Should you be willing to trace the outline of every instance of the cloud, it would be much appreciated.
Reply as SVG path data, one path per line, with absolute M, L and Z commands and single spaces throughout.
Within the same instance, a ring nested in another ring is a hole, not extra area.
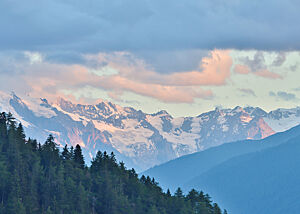
M 238 90 L 244 94 L 245 95 L 256 97 L 256 96 L 255 92 L 251 89 L 245 88 L 239 88 Z
M 119 91 L 128 91 L 145 96 L 152 97 L 164 102 L 183 103 L 193 103 L 195 98 L 207 98 L 212 96 L 212 92 L 208 90 L 204 90 L 200 89 L 196 90 L 190 87 L 183 87 L 167 86 L 156 84 L 148 84 L 136 82 L 128 79 L 123 78 L 119 76 L 115 76 L 108 78 L 104 78 L 100 81 L 99 86 L 108 90 Z
M 275 93 L 271 91 L 269 93 L 270 96 L 276 97 L 282 100 L 287 101 L 297 100 L 298 99 L 295 94 L 282 91 L 280 91 L 276 93 Z
M 124 78 L 140 82 L 170 86 L 189 86 L 196 85 L 194 86 L 215 85 L 224 85 L 230 76 L 230 71 L 232 64 L 232 59 L 228 50 L 215 50 L 210 52 L 209 51 L 209 56 L 202 58 L 198 64 L 197 69 L 190 71 L 177 72 L 164 74 L 159 73 L 153 70 L 152 66 L 147 64 L 144 60 L 136 57 L 132 54 L 127 52 L 116 52 L 112 54 L 102 53 L 97 55 L 87 56 L 87 59 L 93 64 L 97 64 L 106 66 L 118 71 L 118 75 Z
M 299 65 L 298 63 L 295 64 L 290 66 L 289 69 L 294 72 L 298 69 Z
M 161 74 L 154 71 L 142 60 L 129 53 L 123 52 L 119 52 L 112 54 L 108 54 L 102 53 L 95 56 L 87 56 L 88 60 L 95 61 L 101 65 L 107 66 L 119 72 L 117 74 L 104 76 L 103 76 L 99 82 L 99 86 L 107 90 L 115 91 L 118 93 L 121 91 L 128 91 L 158 99 L 164 102 L 182 102 L 189 103 L 194 102 L 194 98 L 209 98 L 213 96 L 212 92 L 209 90 L 204 90 L 196 86 L 203 86 L 222 85 L 226 84 L 226 80 L 230 77 L 230 71 L 232 64 L 232 60 L 228 50 L 215 50 L 210 52 L 210 56 L 202 58 L 197 70 L 167 74 Z M 115 97 L 113 92 L 111 97 Z
M 198 70 L 172 74 L 162 80 L 167 84 L 182 85 L 224 85 L 226 81 L 230 76 L 230 72 L 232 64 L 232 59 L 230 55 L 229 56 L 230 51 L 226 50 L 215 50 L 210 52 L 211 56 L 209 57 L 204 57 L 201 62 L 199 66 Z
M 269 94 L 269 96 L 271 96 L 275 97 L 277 95 L 272 91 L 270 91 Z
M 87 87 L 106 91 L 109 97 L 116 100 L 121 100 L 124 92 L 132 92 L 144 96 L 153 98 L 166 103 L 192 103 L 197 99 L 209 99 L 213 97 L 212 91 L 208 89 L 203 89 L 202 86 L 216 86 L 226 84 L 226 80 L 230 78 L 230 71 L 232 64 L 232 59 L 228 50 L 214 50 L 200 61 L 197 70 L 162 74 L 154 71 L 144 60 L 137 57 L 130 53 L 126 52 L 101 53 L 94 55 L 86 55 L 84 58 L 85 64 L 81 65 L 77 64 L 60 64 L 46 61 L 38 52 L 25 52 L 22 60 L 17 59 L 12 56 L 1 56 L 2 67 L 0 69 L 1 76 L 0 89 L 5 90 L 13 90 L 17 92 L 28 93 L 36 97 L 45 97 L 52 100 L 59 96 L 63 97 L 70 96 L 69 99 L 75 99 L 76 91 L 83 90 Z M 81 98 L 86 100 L 91 101 L 91 96 L 82 94 Z M 22 69 L 21 72 L 12 73 L 8 74 L 7 69 L 15 71 Z M 14 84 L 4 84 L 9 81 L 14 82 Z
M 276 58 L 275 59 L 272 63 L 272 66 L 277 66 L 277 67 L 282 65 L 286 60 L 286 53 L 281 51 L 281 52 L 278 53 Z
M 241 74 L 247 74 L 251 73 L 258 76 L 265 78 L 272 79 L 280 79 L 283 77 L 282 76 L 274 72 L 269 71 L 269 70 L 266 64 L 265 58 L 263 52 L 259 51 L 257 51 L 252 60 L 249 56 L 243 57 L 241 57 L 240 60 L 243 64 L 239 64 L 235 65 L 234 70 L 234 72 Z M 284 60 L 286 59 L 281 56 L 277 57 L 273 62 L 273 65 L 279 66 L 279 64 L 282 64 Z
M 266 69 L 267 67 L 265 63 L 265 58 L 263 52 L 259 51 L 257 51 L 252 59 L 248 56 L 241 58 L 241 61 L 250 68 L 252 72 L 258 72 L 258 71 Z
M 15 57 L 14 54 L 5 56 L 0 53 L 0 61 L 1 65 L 0 72 L 1 77 L 0 80 L 0 90 L 7 91 L 14 91 L 19 94 L 29 94 L 35 97 L 49 98 L 51 100 L 55 100 L 58 96 L 67 97 L 63 90 L 73 90 L 77 88 L 81 88 L 87 85 L 96 85 L 97 75 L 90 73 L 86 67 L 74 64 L 72 65 L 55 64 L 40 60 L 38 53 L 24 53 L 24 57 Z
M 62 52 L 88 53 L 92 54 L 105 51 L 168 50 L 203 49 L 231 49 L 288 50 L 300 50 L 300 32 L 298 21 L 300 17 L 298 10 L 300 2 L 292 0 L 288 0 L 283 3 L 279 0 L 251 1 L 243 1 L 229 0 L 225 1 L 213 0 L 200 1 L 192 0 L 185 4 L 178 0 L 168 0 L 164 1 L 156 0 L 151 1 L 143 0 L 117 0 L 113 1 L 97 0 L 81 1 L 61 0 L 46 0 L 38 2 L 34 0 L 21 1 L 11 0 L 1 0 L 0 5 L 0 24 L 1 28 L 0 41 L 1 50 L 17 50 L 40 51 L 44 53 L 52 53 L 53 59 L 56 52 L 61 56 Z
M 152 66 L 153 70 L 159 73 L 168 73 L 181 72 L 186 71 L 195 70 L 199 68 L 199 62 L 202 58 L 207 56 L 210 52 L 206 50 L 197 49 L 181 50 L 174 49 L 176 50 L 158 50 L 136 51 L 131 52 L 137 56 L 144 59 L 146 63 Z
M 256 72 L 255 71 L 255 75 L 266 78 L 273 79 L 282 79 L 282 76 L 276 73 L 272 72 L 268 71 L 270 70 L 264 69 L 266 70 L 260 70 Z
M 241 74 L 249 74 L 250 72 L 250 68 L 249 67 L 245 65 L 237 64 L 234 68 L 234 72 Z
M 41 63 L 43 61 L 43 57 L 40 53 L 36 52 L 32 52 L 26 51 L 24 52 L 25 58 L 26 56 L 29 60 L 31 65 L 32 64 L 37 63 Z

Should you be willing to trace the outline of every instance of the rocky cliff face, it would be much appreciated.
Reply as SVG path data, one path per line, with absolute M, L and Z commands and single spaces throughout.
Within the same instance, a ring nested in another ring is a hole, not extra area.
M 28 136 L 32 136 L 43 142 L 50 133 L 54 135 L 58 144 L 62 146 L 66 144 L 73 145 L 80 144 L 83 149 L 86 159 L 90 160 L 98 150 L 112 151 L 129 166 L 142 170 L 178 157 L 184 155 L 199 151 L 228 142 L 245 139 L 261 139 L 280 131 L 286 130 L 300 123 L 300 108 L 290 109 L 279 109 L 268 113 L 261 109 L 252 107 L 228 109 L 217 109 L 202 114 L 196 117 L 186 117 L 174 118 L 165 111 L 161 111 L 154 114 L 149 114 L 127 107 L 123 107 L 104 101 L 96 105 L 89 105 L 75 104 L 59 98 L 56 103 L 49 103 L 44 99 L 35 99 L 28 97 L 20 98 L 13 94 L 0 93 L 0 111 L 11 111 L 15 116 L 25 127 Z

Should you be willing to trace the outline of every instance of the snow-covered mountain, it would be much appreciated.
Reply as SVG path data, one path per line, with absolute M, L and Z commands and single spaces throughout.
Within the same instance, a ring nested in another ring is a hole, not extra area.
M 10 111 L 24 126 L 28 136 L 32 136 L 43 142 L 50 133 L 54 135 L 58 144 L 81 145 L 87 159 L 93 157 L 98 150 L 114 151 L 119 159 L 125 161 L 128 166 L 142 170 L 178 157 L 225 143 L 245 139 L 261 139 L 278 132 L 284 131 L 300 123 L 300 108 L 290 109 L 278 109 L 268 113 L 259 108 L 247 107 L 237 107 L 233 109 L 217 109 L 200 115 L 196 117 L 184 117 L 174 118 L 165 111 L 161 111 L 154 114 L 148 114 L 129 107 L 122 107 L 109 102 L 102 101 L 96 105 L 85 105 L 72 103 L 63 99 L 59 99 L 54 103 L 50 103 L 45 99 L 37 99 L 29 97 L 20 98 L 14 94 L 7 94 L 0 92 L 0 111 Z

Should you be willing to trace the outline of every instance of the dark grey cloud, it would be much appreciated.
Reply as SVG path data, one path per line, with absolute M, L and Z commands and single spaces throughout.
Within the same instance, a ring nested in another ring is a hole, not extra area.
M 80 53 L 73 51 L 50 51 L 52 52 L 47 52 L 47 53 L 44 58 L 44 60 L 49 62 L 52 63 L 72 64 L 85 64 L 87 63 L 83 55 Z
M 229 48 L 244 49 L 275 50 L 300 50 L 300 30 L 299 25 L 300 15 L 299 11 L 300 1 L 296 0 L 254 0 L 250 1 L 234 0 L 209 0 L 201 1 L 193 0 L 189 1 L 169 0 L 114 0 L 110 1 L 104 0 L 45 0 L 41 1 L 31 0 L 22 1 L 12 0 L 0 0 L 0 50 L 25 50 L 63 53 L 61 52 L 93 53 L 103 51 L 127 51 L 167 50 Z
M 142 58 L 147 64 L 151 65 L 153 69 L 157 72 L 162 73 L 168 73 L 188 71 L 195 70 L 199 70 L 199 64 L 201 63 L 201 59 L 208 56 L 209 52 L 205 50 L 195 49 L 189 50 L 174 50 L 170 51 L 166 50 L 158 51 L 159 50 L 145 51 L 137 51 L 133 53 Z
M 294 72 L 298 69 L 299 66 L 297 62 L 296 64 L 290 66 L 289 69 Z
M 298 99 L 295 94 L 282 91 L 278 91 L 277 93 L 270 91 L 269 94 L 271 96 L 276 97 L 282 100 L 289 101 L 296 100 Z
M 284 52 L 279 52 L 276 57 L 272 63 L 272 66 L 281 66 L 286 60 L 286 53 Z
M 251 89 L 247 88 L 240 88 L 237 90 L 243 93 L 243 96 L 252 96 L 256 97 L 256 96 L 255 92 Z
M 256 72 L 267 69 L 263 52 L 259 51 L 257 51 L 252 59 L 248 56 L 240 59 L 243 63 L 244 64 L 248 66 L 252 72 Z

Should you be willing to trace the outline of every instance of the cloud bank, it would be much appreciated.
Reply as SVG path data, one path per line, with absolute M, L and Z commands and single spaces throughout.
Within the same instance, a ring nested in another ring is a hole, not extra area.
M 34 96 L 40 96 L 54 99 L 59 96 L 65 96 L 63 90 L 76 90 L 87 87 L 98 89 L 105 90 L 111 98 L 116 99 L 125 92 L 132 92 L 136 94 L 154 98 L 160 101 L 168 103 L 192 103 L 196 98 L 209 99 L 214 95 L 211 90 L 201 88 L 204 86 L 216 86 L 225 84 L 230 75 L 232 63 L 232 59 L 227 50 L 214 50 L 200 61 L 197 70 L 164 74 L 156 72 L 144 61 L 127 52 L 116 52 L 112 54 L 104 53 L 93 55 L 85 55 L 85 61 L 91 66 L 86 66 L 78 64 L 57 64 L 44 61 L 42 56 L 37 53 L 25 52 L 23 58 L 19 59 L 4 56 L 0 57 L 3 66 L 0 70 L 2 82 L 0 89 L 6 90 L 11 87 L 14 90 L 26 91 Z M 4 83 L 11 80 L 15 84 L 6 84 Z M 10 70 L 18 73 L 6 72 Z
M 289 101 L 298 100 L 298 99 L 295 94 L 286 92 L 284 91 L 279 91 L 276 93 L 272 91 L 270 91 L 269 94 L 271 96 L 276 97 L 280 99 L 285 101 Z
M 254 80 L 278 82 L 294 74 L 287 70 L 297 71 L 299 62 L 296 55 L 290 57 L 288 53 L 300 51 L 299 1 L 261 0 L 246 1 L 238 0 L 206 0 L 202 1 L 192 0 L 184 2 L 177 0 L 115 0 L 111 1 L 99 0 L 45 0 L 41 1 L 31 0 L 24 1 L 10 0 L 1 0 L 0 5 L 0 24 L 1 28 L 0 39 L 0 90 L 13 90 L 53 99 L 59 96 L 78 96 L 78 91 L 88 88 L 95 94 L 100 91 L 117 101 L 132 94 L 154 99 L 159 102 L 172 103 L 197 103 L 220 102 L 212 99 L 229 96 L 237 91 L 253 99 L 260 96 L 259 91 L 255 90 L 255 84 L 248 86 L 246 75 L 251 75 Z M 292 100 L 292 94 L 275 93 L 278 98 Z M 90 100 L 89 91 L 80 95 L 85 100 Z M 239 84 L 239 80 L 246 82 Z M 253 50 L 257 52 L 252 56 Z
M 240 61 L 244 64 L 239 64 L 235 65 L 234 70 L 236 73 L 243 74 L 249 74 L 251 73 L 257 76 L 270 79 L 280 79 L 284 78 L 280 75 L 276 73 L 269 70 L 267 65 L 266 62 L 263 52 L 257 51 L 252 60 L 249 56 L 248 56 L 240 58 Z M 278 53 L 277 57 L 276 57 L 272 63 L 272 66 L 276 66 L 277 67 L 282 65 L 286 59 L 285 54 L 286 53 Z
M 10 0 L 1 0 L 0 5 L 0 24 L 1 28 L 0 41 L 0 49 L 5 50 L 19 50 L 42 51 L 52 54 L 53 59 L 64 57 L 74 59 L 79 58 L 78 53 L 94 53 L 106 51 L 170 50 L 187 49 L 245 49 L 268 50 L 300 50 L 299 10 L 300 2 L 295 0 L 255 0 L 251 1 L 233 0 L 207 0 L 201 1 L 193 0 L 184 2 L 177 0 L 167 0 L 163 1 L 157 0 L 116 0 L 112 1 L 100 0 L 89 0 L 85 1 L 73 0 L 45 0 L 41 1 L 31 0 L 24 1 Z

